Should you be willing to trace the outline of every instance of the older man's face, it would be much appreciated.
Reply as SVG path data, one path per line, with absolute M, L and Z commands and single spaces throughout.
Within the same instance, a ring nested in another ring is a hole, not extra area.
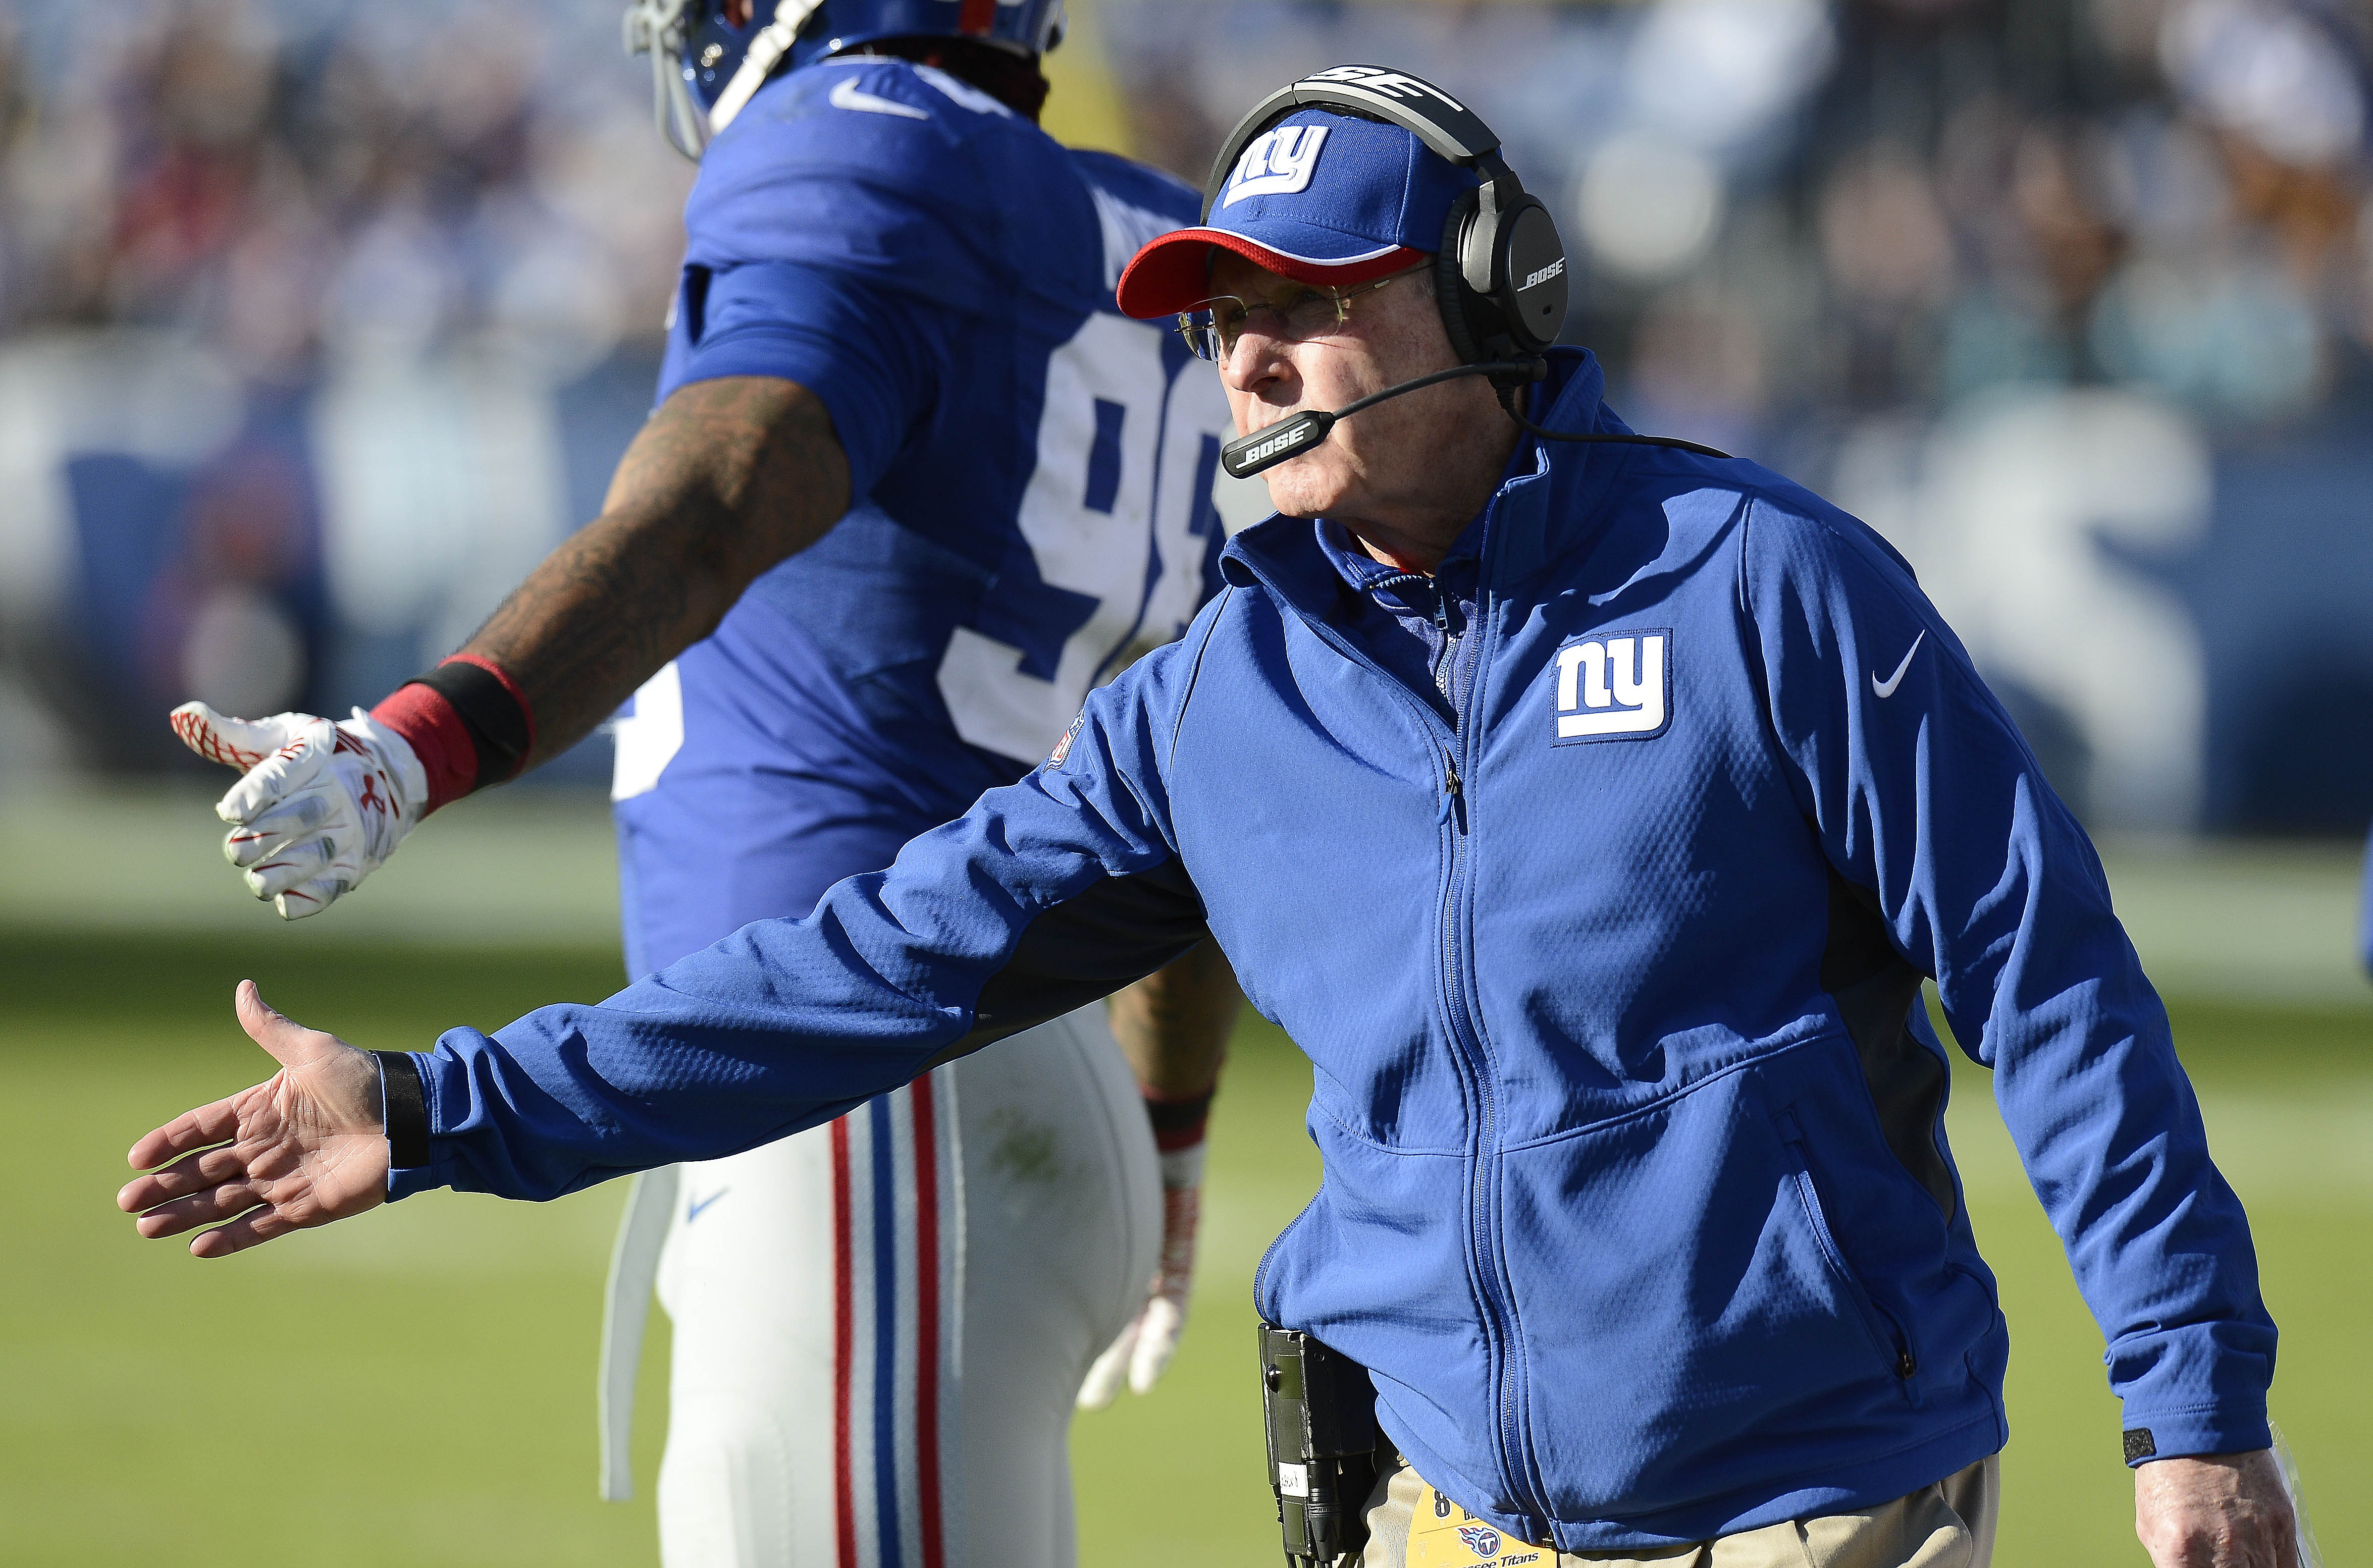
M 1454 380 L 1388 401 L 1339 424 L 1325 444 L 1265 473 L 1273 505 L 1287 515 L 1383 522 L 1396 528 L 1435 518 L 1463 523 L 1490 493 L 1513 449 L 1516 430 L 1498 408 L 1487 383 L 1479 378 Z M 1457 364 L 1436 307 L 1429 265 L 1350 300 L 1348 319 L 1338 327 L 1297 343 L 1273 336 L 1274 313 L 1255 312 L 1221 367 L 1237 429 L 1245 435 L 1304 409 L 1333 411 L 1376 391 Z M 1307 287 L 1222 250 L 1211 273 L 1211 292 L 1257 304 L 1298 298 Z

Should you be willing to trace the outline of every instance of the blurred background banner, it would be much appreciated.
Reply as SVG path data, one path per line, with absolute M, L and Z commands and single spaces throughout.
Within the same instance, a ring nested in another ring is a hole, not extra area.
M 2365 6 L 2337 0 L 1672 0 L 1642 5 L 1247 3 L 1244 0 L 1108 0 L 1080 8 L 1049 117 L 1064 139 L 1130 150 L 1200 183 L 1225 128 L 1276 82 L 1345 59 L 1410 64 L 1481 106 L 1582 261 L 1572 334 L 1607 360 L 1614 405 L 1634 423 L 1755 456 L 1868 517 L 1910 555 L 2080 813 L 2107 831 L 2357 833 L 2373 810 L 2373 230 L 2364 198 L 2372 92 Z M 158 717 L 191 694 L 240 713 L 367 703 L 454 645 L 545 549 L 596 511 L 611 466 L 647 408 L 690 173 L 649 132 L 642 77 L 617 57 L 614 5 L 325 0 L 0 1 L 0 767 L 16 772 L 187 770 Z
M 360 895 L 293 926 L 238 893 L 205 806 L 230 778 L 181 751 L 162 718 L 190 695 L 246 714 L 368 703 L 453 646 L 552 544 L 595 515 L 614 462 L 648 410 L 691 174 L 650 127 L 648 71 L 618 54 L 618 0 L 0 0 L 0 1114 L 10 1264 L 0 1274 L 0 1557 L 11 1564 L 260 1563 L 649 1564 L 666 1353 L 646 1355 L 632 1508 L 594 1503 L 593 1355 L 616 1183 L 540 1207 L 440 1192 L 220 1265 L 136 1240 L 110 1201 L 137 1132 L 262 1073 L 227 1004 L 244 975 L 295 1017 L 380 1050 L 610 992 L 620 979 L 604 740 L 430 825 Z M 1199 184 L 1224 130 L 1268 89 L 1308 69 L 1357 60 L 1409 66 L 1477 103 L 1577 257 L 1573 337 L 1600 352 L 1627 419 L 1755 457 L 1866 517 L 1909 555 L 2106 853 L 2118 908 L 2168 1004 L 2221 1167 L 2248 1202 L 2284 1355 L 2274 1395 L 2328 1541 L 2373 1534 L 2366 1303 L 2373 1280 L 2373 999 L 2354 950 L 2359 845 L 2373 803 L 2373 226 L 2367 213 L 2371 0 L 1679 0 L 1581 5 L 1075 0 L 1046 122 L 1062 140 L 1145 156 Z M 1248 1016 L 1215 1113 L 1195 1322 L 1158 1393 L 1080 1420 L 1074 1449 L 1084 1564 L 1198 1568 L 1277 1561 L 1249 1347 L 1253 1269 L 1318 1179 L 1301 1121 L 1311 1073 L 1289 1040 Z M 2013 1331 L 2003 1565 L 2139 1562 L 2100 1342 L 1991 1108 L 1986 1073 L 1959 1063 L 1950 1132 Z
M 619 54 L 615 5 L 200 3 L 0 5 L 0 768 L 142 772 L 188 767 L 158 718 L 187 695 L 240 714 L 367 703 L 454 645 L 566 531 L 594 516 L 615 459 L 645 412 L 682 241 L 679 211 L 692 172 L 650 134 L 643 79 Z

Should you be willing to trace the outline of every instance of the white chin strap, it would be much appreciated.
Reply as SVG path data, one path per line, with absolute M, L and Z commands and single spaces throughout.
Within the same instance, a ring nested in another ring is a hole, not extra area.
M 711 108 L 704 110 L 691 87 L 683 60 L 688 0 L 634 0 L 624 15 L 624 45 L 628 55 L 649 54 L 653 71 L 653 115 L 663 138 L 684 157 L 698 162 L 708 141 L 731 122 L 789 54 L 800 30 L 821 6 L 824 0 L 783 0 L 773 20 L 752 39 L 742 64 Z
M 775 18 L 752 40 L 741 66 L 707 112 L 707 132 L 711 137 L 725 130 L 789 53 L 799 32 L 824 0 L 788 0 L 777 8 Z

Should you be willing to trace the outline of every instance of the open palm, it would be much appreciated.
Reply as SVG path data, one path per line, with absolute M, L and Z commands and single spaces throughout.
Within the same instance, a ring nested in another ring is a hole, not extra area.
M 198 1258 L 224 1257 L 289 1232 L 356 1214 L 383 1202 L 389 1164 L 378 1063 L 372 1056 L 323 1032 L 304 1028 L 267 1006 L 251 981 L 242 981 L 236 993 L 236 1014 L 248 1033 L 280 1063 L 280 1071 L 264 1083 L 183 1114 L 141 1138 L 129 1152 L 129 1164 L 145 1172 L 120 1190 L 118 1206 L 139 1216 L 136 1227 L 145 1237 L 157 1238 L 199 1229 L 189 1249 Z

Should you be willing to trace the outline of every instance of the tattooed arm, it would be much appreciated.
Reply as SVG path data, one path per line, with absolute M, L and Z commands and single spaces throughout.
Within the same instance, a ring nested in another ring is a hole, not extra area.
M 530 769 L 579 741 L 666 662 L 712 631 L 754 577 L 823 537 L 850 504 L 848 467 L 823 401 L 798 383 L 772 377 L 742 377 L 692 382 L 672 393 L 640 431 L 617 469 L 600 517 L 554 551 L 504 602 L 462 650 L 495 662 L 518 683 L 536 721 Z

